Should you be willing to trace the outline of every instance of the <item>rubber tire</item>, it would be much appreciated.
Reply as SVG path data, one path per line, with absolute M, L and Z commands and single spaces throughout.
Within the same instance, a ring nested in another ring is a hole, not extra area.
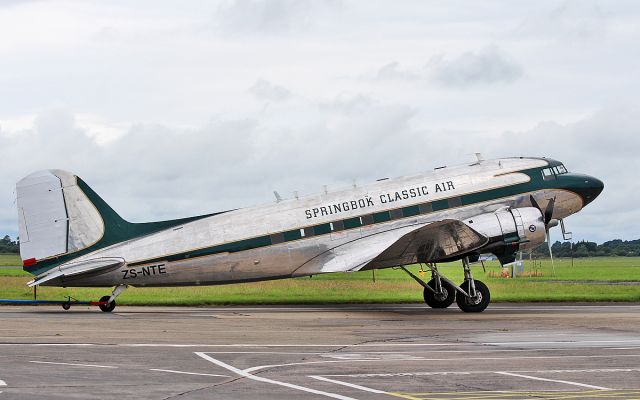
M 457 294 L 456 299 L 457 304 L 460 309 L 464 312 L 480 312 L 484 311 L 490 302 L 490 292 L 487 286 L 483 282 L 476 280 L 474 280 L 477 295 L 481 296 L 480 300 L 476 305 L 467 297 L 460 293 Z M 470 281 L 466 280 L 461 284 L 461 288 L 467 292 L 469 292 L 470 286 Z
M 70 302 L 66 302 L 62 304 L 62 308 L 65 310 L 69 310 L 71 308 L 71 304 Z
M 446 308 L 450 306 L 455 301 L 456 295 L 456 289 L 449 283 L 441 279 L 441 283 L 443 290 L 447 292 L 447 297 L 443 300 L 438 299 L 434 293 L 429 290 L 425 288 L 424 289 L 423 295 L 425 303 L 432 308 Z M 427 284 L 431 288 L 435 289 L 436 285 L 435 283 L 435 279 L 431 279 Z
M 112 302 L 106 305 L 99 305 L 99 308 L 104 312 L 110 312 L 114 310 L 116 306 L 116 303 L 114 299 Z M 112 296 L 104 296 L 98 301 L 103 302 L 107 302 L 110 298 Z

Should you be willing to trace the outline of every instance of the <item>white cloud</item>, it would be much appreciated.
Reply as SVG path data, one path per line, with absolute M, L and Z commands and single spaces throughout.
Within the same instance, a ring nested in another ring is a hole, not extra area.
M 629 201 L 635 180 L 640 81 L 634 78 L 640 66 L 637 44 L 640 40 L 640 5 L 630 1 L 600 3 L 543 1 L 513 7 L 506 3 L 404 1 L 400 6 L 382 1 L 193 1 L 176 7 L 170 1 L 113 2 L 53 0 L 49 2 L 17 2 L 0 13 L 0 75 L 0 156 L 4 162 L 0 182 L 0 232 L 15 233 L 14 182 L 35 169 L 66 168 L 81 176 L 127 218 L 146 220 L 183 216 L 272 201 L 272 191 L 310 193 L 322 188 L 412 173 L 470 159 L 477 150 L 486 156 L 545 155 L 566 161 L 570 169 L 602 177 L 607 186 L 602 196 L 582 213 L 568 220 L 577 237 L 600 240 L 616 237 L 636 238 L 637 207 Z
M 218 7 L 213 23 L 216 29 L 226 34 L 233 35 L 258 34 L 270 35 L 305 31 L 312 27 L 318 14 L 328 11 L 332 12 L 337 10 L 341 2 L 337 0 L 233 0 L 224 3 Z
M 592 41 L 602 38 L 607 28 L 607 19 L 604 11 L 597 1 L 591 0 L 569 0 L 560 2 L 550 10 L 538 11 L 527 17 L 515 31 L 516 35 L 546 37 L 558 41 L 580 41 L 587 40 Z
M 286 88 L 282 86 L 272 83 L 263 79 L 259 79 L 253 84 L 249 90 L 255 97 L 261 100 L 280 101 L 286 100 L 291 96 L 291 92 Z
M 446 86 L 462 88 L 482 84 L 510 83 L 520 78 L 523 74 L 522 67 L 504 52 L 497 48 L 498 47 L 487 47 L 477 52 L 467 52 L 453 59 L 448 59 L 442 56 L 436 56 L 428 63 L 427 68 L 433 81 Z
M 375 77 L 382 80 L 413 80 L 420 79 L 420 76 L 416 73 L 406 69 L 402 68 L 400 64 L 396 61 L 386 64 L 379 69 Z

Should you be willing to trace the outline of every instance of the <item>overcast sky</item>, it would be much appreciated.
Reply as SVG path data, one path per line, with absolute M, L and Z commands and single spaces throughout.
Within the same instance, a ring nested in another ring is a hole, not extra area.
M 525 155 L 546 156 L 564 161 L 569 170 L 594 175 L 606 183 L 600 198 L 566 222 L 576 238 L 601 242 L 613 238 L 638 239 L 640 215 L 640 3 L 636 1 L 304 1 L 300 0 L 194 1 L 35 1 L 7 0 L 0 2 L 0 232 L 16 236 L 15 182 L 35 170 L 53 168 L 70 170 L 86 181 L 124 217 L 135 222 L 179 217 L 271 202 L 275 189 L 288 198 L 295 191 L 307 194 L 383 177 L 397 176 L 470 161 L 475 151 L 488 158 Z

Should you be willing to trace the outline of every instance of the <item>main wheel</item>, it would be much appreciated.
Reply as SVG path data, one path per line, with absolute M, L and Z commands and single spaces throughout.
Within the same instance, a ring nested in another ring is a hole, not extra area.
M 114 310 L 116 306 L 116 304 L 115 300 L 114 300 L 109 303 L 105 305 L 105 304 L 98 305 L 102 312 L 110 312 Z M 102 303 L 108 302 L 111 296 L 103 296 L 99 301 Z
M 70 302 L 66 302 L 62 304 L 62 308 L 65 310 L 69 310 L 71 306 L 71 303 Z
M 467 312 L 481 312 L 485 310 L 490 301 L 490 292 L 487 286 L 482 282 L 474 279 L 475 289 L 475 296 L 471 297 L 467 297 L 460 293 L 457 294 L 456 299 L 457 304 L 462 311 Z M 461 288 L 469 294 L 471 287 L 469 280 L 465 280 L 461 285 Z
M 436 294 L 429 290 L 425 288 L 424 291 L 423 296 L 426 304 L 433 308 L 446 308 L 450 306 L 455 300 L 456 295 L 456 291 L 454 287 L 449 283 L 443 280 L 441 280 L 442 293 Z M 436 282 L 435 278 L 430 280 L 427 284 L 430 287 L 435 290 L 436 286 Z

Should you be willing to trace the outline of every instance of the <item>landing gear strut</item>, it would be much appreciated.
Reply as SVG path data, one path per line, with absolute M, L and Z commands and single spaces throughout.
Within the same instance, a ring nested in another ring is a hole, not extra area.
M 462 259 L 464 274 L 464 281 L 460 286 L 460 293 L 458 293 L 456 300 L 458 307 L 465 312 L 482 312 L 488 305 L 490 301 L 490 292 L 487 286 L 483 282 L 473 279 L 470 268 L 468 258 Z
M 431 271 L 432 278 L 426 285 L 433 290 L 431 290 L 424 288 L 423 296 L 426 304 L 433 308 L 448 308 L 455 300 L 456 290 L 454 285 L 441 277 L 435 264 L 427 264 L 427 265 Z
M 455 301 L 456 291 L 455 285 L 447 279 L 440 275 L 435 264 L 426 264 L 431 271 L 432 279 L 426 283 L 421 279 L 402 266 L 400 267 L 424 288 L 423 297 L 426 304 L 433 308 L 447 308 Z
M 103 296 L 99 301 L 100 303 L 99 308 L 104 312 L 110 312 L 114 310 L 116 306 L 115 299 L 123 292 L 128 288 L 128 285 L 117 285 L 113 290 L 111 296 Z
M 468 258 L 462 259 L 464 274 L 464 281 L 459 287 L 448 279 L 440 275 L 435 264 L 430 263 L 426 265 L 431 269 L 432 279 L 426 283 L 420 278 L 411 272 L 403 266 L 399 266 L 424 288 L 424 299 L 426 304 L 433 308 L 447 308 L 455 301 L 460 309 L 465 312 L 482 312 L 488 305 L 490 301 L 490 292 L 487 286 L 482 282 L 474 279 L 471 272 Z

